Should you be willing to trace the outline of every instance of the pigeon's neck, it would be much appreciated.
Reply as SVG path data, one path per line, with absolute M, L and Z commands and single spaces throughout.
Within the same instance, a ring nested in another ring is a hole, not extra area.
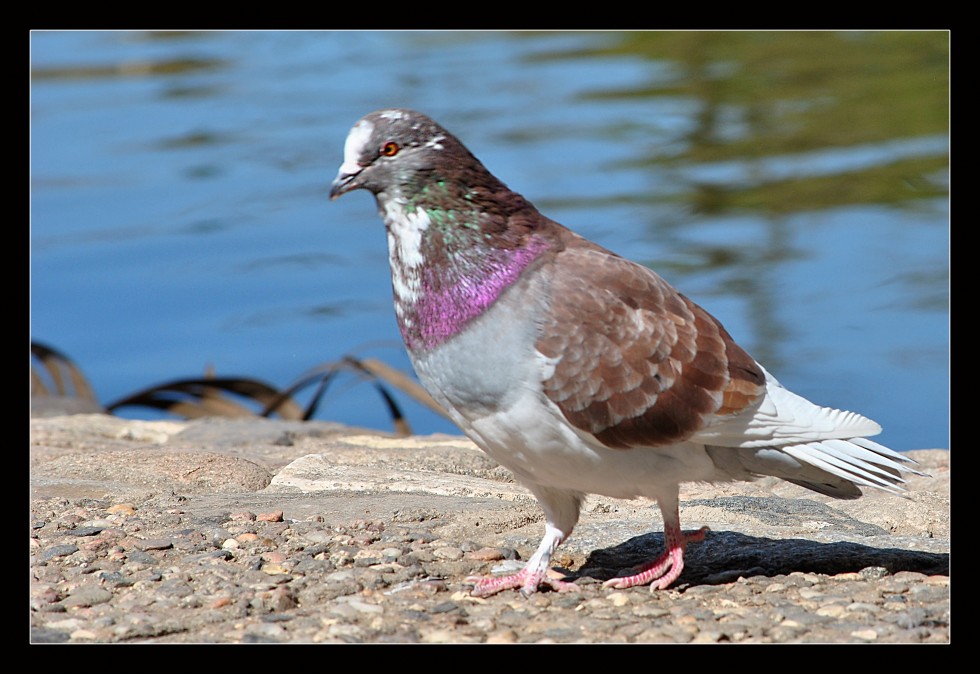
M 396 314 L 401 332 L 407 348 L 414 352 L 432 349 L 462 331 L 470 321 L 485 312 L 550 245 L 545 238 L 528 232 L 519 244 L 496 237 L 481 226 L 484 215 L 476 209 L 453 209 L 396 198 L 379 201 L 386 225 Z

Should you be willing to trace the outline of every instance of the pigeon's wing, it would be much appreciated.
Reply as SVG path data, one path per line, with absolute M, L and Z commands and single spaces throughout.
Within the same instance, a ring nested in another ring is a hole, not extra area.
M 749 411 L 763 399 L 767 387 L 764 371 L 732 338 L 716 319 L 678 292 L 654 272 L 576 237 L 556 256 L 552 269 L 550 301 L 536 348 L 555 366 L 542 384 L 546 395 L 556 404 L 570 423 L 611 447 L 661 446 L 685 440 L 717 419 Z
M 859 484 L 900 492 L 903 473 L 916 473 L 907 457 L 863 437 L 881 432 L 877 423 L 855 413 L 818 406 L 786 389 L 734 342 L 719 322 L 649 270 L 583 241 L 576 240 L 555 256 L 549 307 L 536 346 L 550 365 L 543 383 L 544 392 L 571 424 L 612 448 L 656 447 L 689 440 L 705 446 L 719 472 L 731 479 L 748 479 L 760 475 L 773 475 L 840 499 L 860 496 Z

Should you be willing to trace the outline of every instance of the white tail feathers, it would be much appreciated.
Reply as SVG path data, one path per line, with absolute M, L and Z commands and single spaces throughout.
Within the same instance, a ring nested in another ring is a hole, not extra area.
M 818 442 L 785 446 L 781 450 L 803 462 L 857 485 L 872 487 L 895 493 L 903 492 L 904 473 L 922 474 L 908 467 L 911 460 L 884 446 L 864 438 L 852 438 L 847 440 L 839 439 L 830 439 Z
M 737 480 L 748 475 L 766 475 L 780 478 L 833 497 L 847 499 L 856 498 L 861 495 L 860 487 L 873 487 L 897 494 L 904 493 L 905 474 L 924 475 L 910 466 L 915 461 L 895 451 L 865 438 L 833 439 L 765 448 L 729 447 L 710 446 L 706 449 L 719 469 Z

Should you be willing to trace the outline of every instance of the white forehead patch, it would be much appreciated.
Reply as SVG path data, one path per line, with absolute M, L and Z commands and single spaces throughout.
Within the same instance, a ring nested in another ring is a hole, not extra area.
M 390 120 L 400 120 L 408 117 L 408 115 L 403 111 L 395 109 L 382 111 L 379 116 L 385 119 Z
M 358 163 L 358 159 L 369 142 L 374 129 L 373 123 L 361 119 L 350 131 L 346 139 L 344 149 L 344 158 L 343 163 L 340 168 L 340 172 L 346 174 L 355 174 L 363 168 Z

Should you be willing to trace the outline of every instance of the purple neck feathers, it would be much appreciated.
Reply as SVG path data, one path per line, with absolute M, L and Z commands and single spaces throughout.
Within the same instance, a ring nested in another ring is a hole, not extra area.
M 543 238 L 531 237 L 523 247 L 485 252 L 479 262 L 464 261 L 454 265 L 425 265 L 419 270 L 420 292 L 418 298 L 400 312 L 399 325 L 406 346 L 413 351 L 428 350 L 441 344 L 462 330 L 470 321 L 484 312 L 518 279 L 522 272 L 550 246 Z

